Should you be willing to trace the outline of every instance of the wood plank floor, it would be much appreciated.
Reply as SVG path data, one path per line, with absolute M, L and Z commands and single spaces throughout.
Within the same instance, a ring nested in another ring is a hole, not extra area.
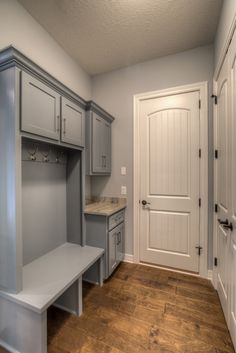
M 209 281 L 191 276 L 152 268 L 144 266 L 122 263 L 111 279 L 106 282 L 102 288 L 86 284 L 84 286 L 84 314 L 79 318 L 52 307 L 48 312 L 48 353 L 143 353 L 147 352 L 166 353 L 233 353 L 234 351 L 224 318 L 217 294 Z M 0 349 L 1 353 L 7 352 Z

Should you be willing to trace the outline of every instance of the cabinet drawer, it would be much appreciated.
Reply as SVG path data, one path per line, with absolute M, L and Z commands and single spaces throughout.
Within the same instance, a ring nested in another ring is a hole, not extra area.
M 125 212 L 126 211 L 122 210 L 118 212 L 109 217 L 109 221 L 108 226 L 109 230 L 113 229 L 115 227 L 119 224 L 124 221 L 125 213 Z

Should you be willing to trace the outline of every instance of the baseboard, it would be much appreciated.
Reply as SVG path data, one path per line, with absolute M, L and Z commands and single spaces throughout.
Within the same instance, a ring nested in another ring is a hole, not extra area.
M 4 341 L 0 340 L 0 347 L 2 347 L 6 349 L 8 351 L 12 353 L 20 353 L 20 352 L 12 347 L 6 343 Z
M 210 280 L 213 284 L 213 270 L 208 270 L 208 275 L 207 276 L 208 280 Z
M 123 259 L 124 262 L 133 263 L 134 261 L 134 255 L 130 254 L 125 254 L 124 257 L 124 261 Z

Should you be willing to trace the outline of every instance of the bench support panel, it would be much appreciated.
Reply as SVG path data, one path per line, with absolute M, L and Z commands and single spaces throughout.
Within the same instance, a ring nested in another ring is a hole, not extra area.
M 32 311 L 24 307 L 9 301 L 4 298 L 0 297 L 0 344 L 9 350 L 15 353 L 47 353 L 47 313 L 46 311 L 41 314 Z

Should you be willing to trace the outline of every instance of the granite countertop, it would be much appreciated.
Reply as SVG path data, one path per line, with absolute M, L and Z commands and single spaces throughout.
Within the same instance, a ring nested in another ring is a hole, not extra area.
M 86 200 L 86 205 L 84 211 L 85 214 L 98 215 L 106 216 L 110 216 L 115 213 L 125 208 L 126 208 L 127 202 L 125 198 L 116 198 L 102 197 L 104 198 L 99 198 L 91 200 Z

